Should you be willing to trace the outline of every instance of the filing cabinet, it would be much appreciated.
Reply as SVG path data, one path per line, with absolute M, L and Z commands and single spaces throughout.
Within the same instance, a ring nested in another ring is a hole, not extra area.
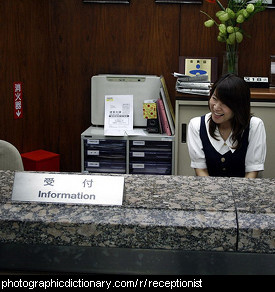
M 141 173 L 146 174 L 172 174 L 172 147 L 173 149 L 172 141 L 164 141 L 158 140 L 154 141 L 148 140 L 129 140 L 129 173 L 133 174 L 137 174 Z
M 126 140 L 104 139 L 95 139 L 87 137 L 83 139 L 84 166 L 83 167 L 84 170 L 90 172 L 107 173 L 105 172 L 122 173 L 126 173 Z
M 104 136 L 104 131 L 102 127 L 94 127 L 92 126 L 82 133 L 81 138 L 81 171 L 88 173 L 109 173 L 132 174 L 151 174 L 158 175 L 162 174 L 169 175 L 174 174 L 174 136 L 169 136 L 161 134 L 147 134 L 143 136 L 124 136 L 120 137 L 108 136 Z

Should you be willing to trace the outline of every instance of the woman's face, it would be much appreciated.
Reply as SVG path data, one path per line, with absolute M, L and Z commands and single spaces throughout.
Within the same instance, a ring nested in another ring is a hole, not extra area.
M 232 110 L 226 105 L 221 102 L 216 96 L 216 92 L 214 92 L 209 101 L 209 105 L 212 116 L 213 121 L 217 124 L 222 124 L 228 122 L 230 122 L 234 115 Z

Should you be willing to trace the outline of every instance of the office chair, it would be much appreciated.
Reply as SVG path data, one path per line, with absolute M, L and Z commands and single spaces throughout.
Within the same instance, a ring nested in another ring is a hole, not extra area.
M 18 150 L 11 144 L 10 143 L 3 140 L 0 140 L 0 170 L 18 170 L 23 172 L 24 168 L 21 156 Z

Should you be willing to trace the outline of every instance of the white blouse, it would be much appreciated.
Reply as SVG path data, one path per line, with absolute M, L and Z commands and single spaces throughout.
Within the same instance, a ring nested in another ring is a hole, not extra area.
M 266 134 L 264 124 L 260 118 L 256 117 L 252 117 L 250 123 L 249 135 L 248 140 L 248 146 L 245 161 L 245 172 L 260 171 L 264 170 L 264 165 L 266 154 Z M 202 142 L 200 138 L 200 129 L 201 117 L 196 117 L 191 119 L 188 126 L 187 141 L 191 163 L 191 168 L 205 169 L 207 168 L 204 151 L 203 150 Z M 218 128 L 217 127 L 215 133 L 219 141 L 210 136 L 209 131 L 209 117 L 211 116 L 211 112 L 205 115 L 205 122 L 208 136 L 211 143 L 217 152 L 224 154 L 229 151 L 233 152 L 236 150 L 232 148 L 232 132 L 225 142 L 220 135 Z

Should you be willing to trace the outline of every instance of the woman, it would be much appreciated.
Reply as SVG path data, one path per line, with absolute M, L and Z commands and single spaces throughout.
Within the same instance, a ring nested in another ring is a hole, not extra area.
M 228 74 L 221 77 L 213 86 L 210 93 L 209 105 L 210 113 L 203 116 L 191 119 L 188 128 L 188 147 L 191 160 L 191 167 L 195 169 L 196 176 L 217 176 L 238 177 L 257 178 L 258 172 L 264 170 L 264 164 L 266 153 L 266 135 L 263 121 L 259 118 L 252 116 L 250 110 L 250 89 L 244 80 L 233 74 Z

